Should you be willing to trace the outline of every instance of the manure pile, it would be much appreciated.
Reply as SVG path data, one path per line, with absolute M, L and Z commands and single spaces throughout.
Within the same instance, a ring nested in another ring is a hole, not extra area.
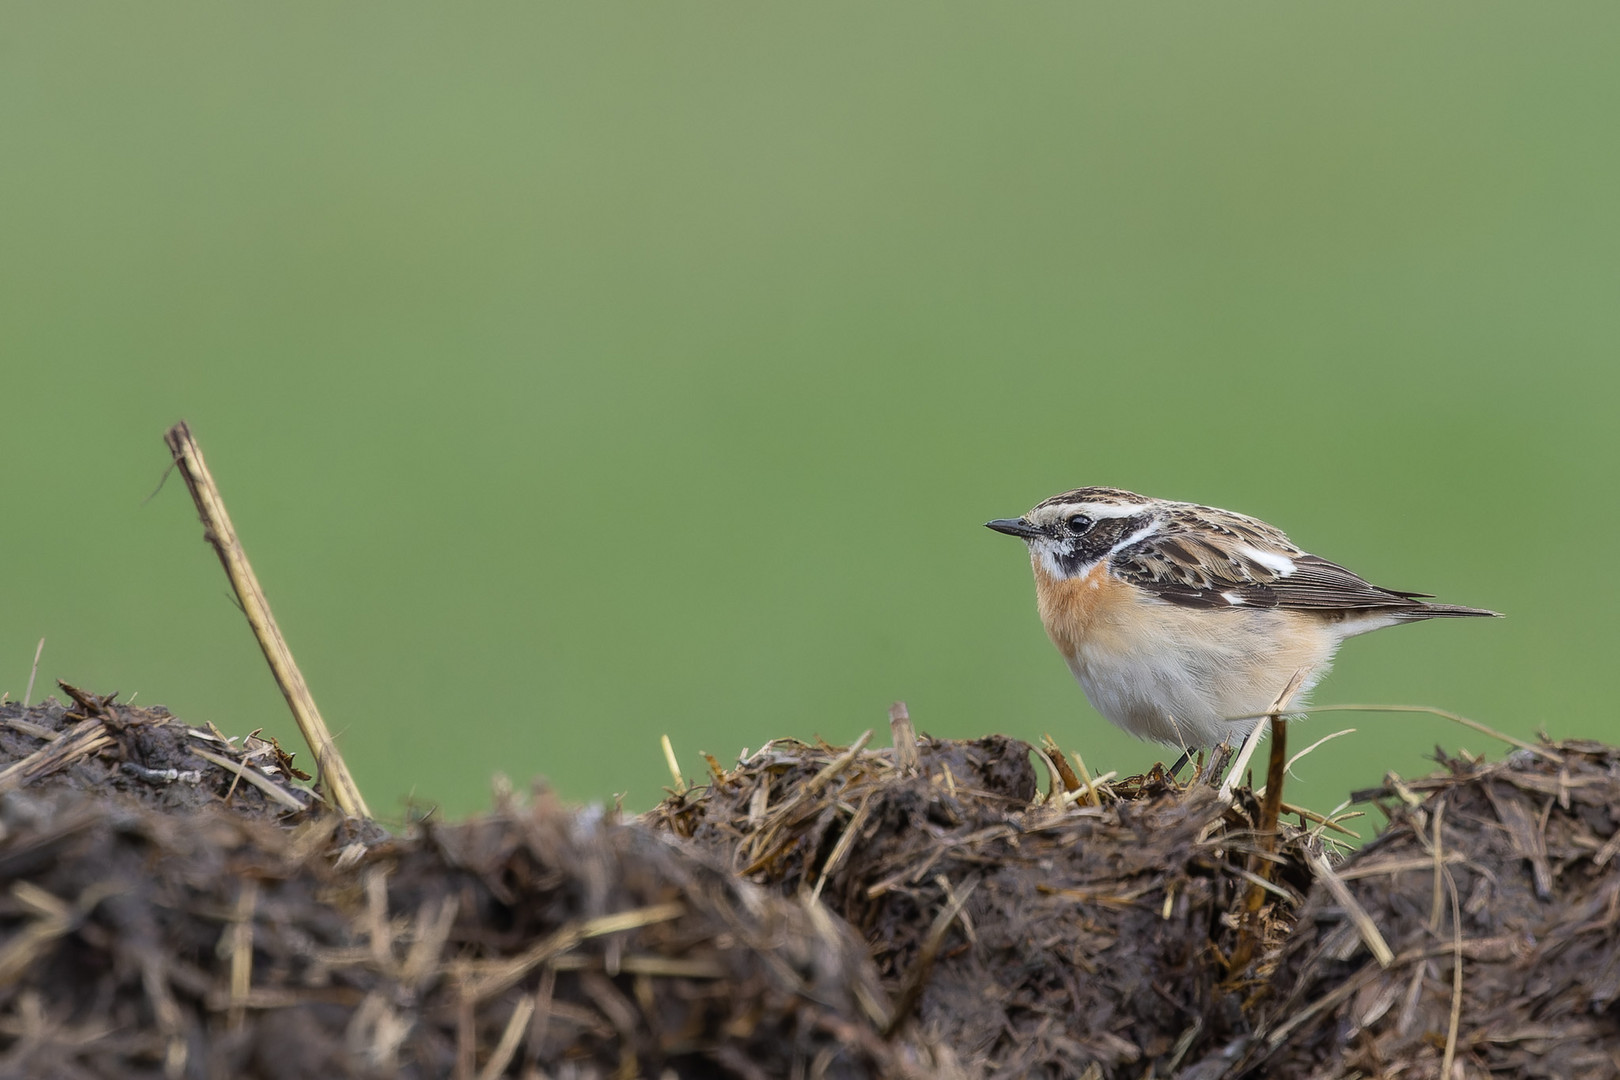
M 69 703 L 0 704 L 0 1077 L 425 1077 L 490 1078 L 1135 1077 L 1526 1076 L 1613 1077 L 1620 1061 L 1620 750 L 1565 742 L 1495 764 L 1448 758 L 1439 774 L 1369 792 L 1391 819 L 1383 834 L 1349 856 L 1335 853 L 1320 825 L 1260 835 L 1255 797 L 1156 777 L 1043 792 L 1026 744 L 998 737 L 962 743 L 901 735 L 897 748 L 836 747 L 781 739 L 635 820 L 561 805 L 543 791 L 461 824 L 416 826 L 396 836 L 322 812 L 276 745 L 192 728 L 169 715 L 67 688 Z

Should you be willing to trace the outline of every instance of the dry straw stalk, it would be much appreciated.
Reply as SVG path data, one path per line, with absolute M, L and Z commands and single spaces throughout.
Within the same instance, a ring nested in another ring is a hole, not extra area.
M 192 496 L 205 529 L 205 539 L 214 547 L 278 684 L 311 751 L 319 773 L 338 808 L 349 816 L 370 818 L 370 811 L 319 711 L 301 673 L 281 633 L 235 531 L 220 494 L 188 425 L 183 420 L 166 433 L 165 440 Z

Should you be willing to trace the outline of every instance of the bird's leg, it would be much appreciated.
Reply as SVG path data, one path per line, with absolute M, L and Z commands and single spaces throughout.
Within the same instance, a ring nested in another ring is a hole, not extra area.
M 1236 750 L 1236 749 L 1224 740 L 1211 750 L 1207 768 L 1200 774 L 1200 778 L 1211 787 L 1218 786 Z

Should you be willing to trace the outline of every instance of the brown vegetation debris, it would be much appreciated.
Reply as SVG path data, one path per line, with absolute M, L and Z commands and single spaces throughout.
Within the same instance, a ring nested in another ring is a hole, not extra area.
M 1248 1030 L 1241 1004 L 1265 968 L 1229 973 L 1222 960 L 1233 948 L 1258 846 L 1252 823 L 1258 808 L 1246 790 L 1230 808 L 1205 784 L 1181 788 L 1161 775 L 1096 789 L 1101 806 L 1038 801 L 1028 745 L 995 735 L 972 743 L 919 738 L 913 755 L 776 740 L 704 788 L 673 795 L 647 819 L 715 853 L 739 874 L 787 894 L 816 896 L 864 934 L 887 987 L 927 1039 L 949 1044 L 966 1065 L 994 1077 L 1162 1076 Z M 1290 927 L 1293 903 L 1310 883 L 1302 861 L 1311 841 L 1289 828 L 1277 849 L 1271 896 L 1256 926 L 1263 958 Z
M 1383 834 L 1333 870 L 1343 889 L 1378 927 L 1395 956 L 1386 967 L 1371 957 L 1327 880 L 1312 889 L 1281 959 L 1275 996 L 1236 1075 L 1291 1077 L 1490 1075 L 1541 1078 L 1613 1078 L 1620 1071 L 1620 750 L 1597 743 L 1574 741 L 1548 744 L 1555 756 L 1518 752 L 1499 764 L 1441 756 L 1444 772 L 1418 781 L 1391 781 L 1376 793 L 1392 820 Z
M 15 702 L 0 703 L 0 793 L 26 788 L 37 793 L 61 789 L 99 795 L 121 792 L 159 810 L 184 810 L 227 804 L 240 814 L 263 819 L 302 820 L 319 801 L 310 790 L 291 782 L 288 773 L 292 759 L 271 741 L 238 747 L 213 730 L 197 728 L 178 720 L 163 707 L 142 708 L 115 702 L 117 695 L 95 695 L 60 682 L 71 701 L 67 705 L 53 697 L 29 708 Z
M 1056 767 L 1064 751 L 999 737 L 960 742 L 916 737 L 902 708 L 893 712 L 894 750 L 776 740 L 728 771 L 710 758 L 708 786 L 681 790 L 640 820 L 503 796 L 495 814 L 391 837 L 373 825 L 323 812 L 273 740 L 230 741 L 170 716 L 64 686 L 70 703 L 0 704 L 0 1077 L 430 1077 L 669 1078 L 1177 1077 L 1216 1080 L 1483 1075 L 1620 1079 L 1620 750 L 1590 742 L 1550 743 L 1496 764 L 1443 756 L 1441 773 L 1372 791 L 1391 822 L 1384 834 L 1342 860 L 1318 839 L 1333 822 L 1261 836 L 1256 795 L 1238 786 L 1229 802 L 1202 780 L 1183 787 L 1159 770 L 1123 782 Z M 1040 790 L 1031 754 L 1054 774 Z
M 913 1039 L 884 1039 L 891 1010 L 858 936 L 819 909 L 764 893 L 690 853 L 663 833 L 598 812 L 567 810 L 545 795 L 460 825 L 424 828 L 411 837 L 355 845 L 353 821 L 312 814 L 290 829 L 226 809 L 219 791 L 235 773 L 186 784 L 207 797 L 201 807 L 170 798 L 166 770 L 194 730 L 155 710 L 140 715 L 104 701 L 108 757 L 81 752 L 70 765 L 0 794 L 0 1076 L 206 1078 L 547 1076 L 557 1078 L 953 1077 L 952 1055 Z M 16 761 L 43 761 L 38 750 L 94 730 L 58 704 L 1 713 L 0 748 Z M 115 753 L 150 752 L 149 736 L 172 757 L 143 757 L 139 774 L 121 771 Z M 129 778 L 152 787 L 145 797 L 118 788 Z

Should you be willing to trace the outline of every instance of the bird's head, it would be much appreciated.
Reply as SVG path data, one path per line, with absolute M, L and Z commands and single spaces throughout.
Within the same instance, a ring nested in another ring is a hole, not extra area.
M 989 529 L 1024 539 L 1035 564 L 1057 580 L 1085 575 L 1100 561 L 1125 547 L 1144 539 L 1160 529 L 1160 501 L 1115 488 L 1091 487 L 1077 489 L 1046 499 L 1019 518 L 991 520 L 985 524 Z

